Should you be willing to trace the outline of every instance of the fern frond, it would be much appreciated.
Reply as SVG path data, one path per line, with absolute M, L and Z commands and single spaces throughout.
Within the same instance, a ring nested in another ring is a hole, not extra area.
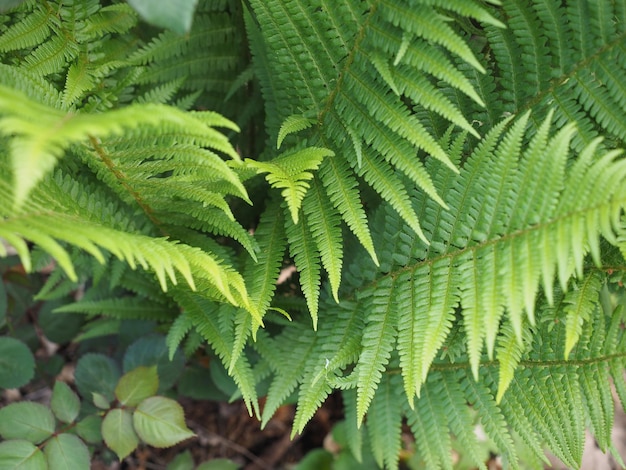
M 293 115 L 288 117 L 287 117 L 281 126 L 278 134 L 276 146 L 278 150 L 281 146 L 281 145 L 285 138 L 290 134 L 299 132 L 312 126 L 315 122 L 314 120 L 301 115 Z
M 372 452 L 380 468 L 398 468 L 401 444 L 401 433 L 402 409 L 397 404 L 400 398 L 401 384 L 398 376 L 385 375 L 382 379 L 372 401 L 367 420 L 367 426 Z
M 571 291 L 565 296 L 564 301 L 567 305 L 563 308 L 567 315 L 566 320 L 566 329 L 565 358 L 567 358 L 580 337 L 582 333 L 583 324 L 591 319 L 592 315 L 598 304 L 598 295 L 600 288 L 600 277 L 598 273 L 592 272 L 584 278 L 582 283 Z
M 302 328 L 287 330 L 286 335 L 276 339 L 275 344 L 270 343 L 262 347 L 277 348 L 277 361 L 270 364 L 275 373 L 277 378 L 272 382 L 268 391 L 267 398 L 262 417 L 262 426 L 266 425 L 277 409 L 294 390 L 302 379 L 304 366 L 315 343 L 311 340 L 313 335 L 310 329 L 303 325 Z M 285 357 L 290 357 L 294 360 L 285 360 Z
M 311 315 L 314 330 L 318 329 L 317 328 L 318 301 L 321 282 L 320 255 L 312 235 L 305 223 L 296 224 L 292 223 L 291 219 L 286 219 L 286 229 L 291 256 L 294 260 L 299 274 L 299 279 L 302 291 L 306 299 L 308 308 Z
M 363 420 L 366 412 L 373 398 L 383 372 L 390 358 L 396 334 L 395 327 L 397 320 L 398 310 L 395 304 L 396 293 L 391 282 L 388 281 L 384 284 L 378 285 L 371 302 L 371 314 L 363 332 L 363 348 L 358 365 L 357 400 L 357 418 L 360 424 Z
M 334 156 L 333 152 L 326 148 L 312 147 L 306 147 L 301 149 L 284 153 L 269 162 L 263 162 L 246 159 L 246 163 L 261 173 L 267 173 L 266 178 L 272 187 L 283 189 L 281 194 L 287 203 L 294 223 L 298 223 L 300 207 L 309 187 L 308 181 L 314 177 L 312 171 L 317 169 L 324 158 Z
M 367 224 L 367 218 L 361 202 L 357 186 L 358 184 L 356 179 L 350 172 L 347 164 L 344 160 L 337 158 L 324 159 L 320 167 L 320 178 L 325 187 L 331 201 L 336 208 L 341 214 L 343 219 L 369 254 L 377 266 L 379 264 L 371 236 L 370 230 Z
M 15 201 L 18 206 L 23 203 L 29 192 L 55 164 L 70 144 L 91 139 L 103 138 L 115 134 L 122 134 L 125 128 L 133 128 L 143 124 L 153 125 L 166 124 L 179 129 L 184 128 L 187 134 L 195 134 L 196 142 L 200 145 L 205 145 L 225 153 L 234 158 L 239 158 L 236 152 L 223 135 L 190 116 L 176 109 L 159 105 L 138 105 L 98 115 L 76 114 L 67 114 L 31 100 L 24 95 L 5 87 L 0 87 L 0 111 L 3 133 L 16 135 L 11 140 L 13 168 L 16 185 Z
M 66 313 L 80 313 L 90 315 L 104 315 L 110 318 L 164 320 L 172 317 L 172 312 L 171 307 L 165 306 L 158 303 L 148 303 L 145 298 L 133 297 L 115 298 L 110 299 L 81 301 L 64 305 L 55 309 L 55 312 Z
M 0 51 L 4 52 L 21 49 L 24 49 L 36 46 L 44 42 L 50 36 L 50 25 L 49 21 L 51 12 L 46 10 L 44 6 L 38 6 L 32 13 L 26 16 L 20 21 L 14 24 L 2 33 L 0 37 Z
M 338 302 L 338 292 L 341 279 L 343 256 L 343 248 L 341 243 L 340 220 L 339 215 L 328 199 L 320 184 L 317 180 L 313 180 L 311 190 L 305 198 L 303 204 L 303 209 L 307 218 L 306 222 L 316 243 L 322 263 L 328 275 L 333 297 Z
M 226 368 L 229 364 L 232 347 L 223 331 L 219 328 L 217 320 L 217 306 L 201 296 L 191 293 L 178 290 L 173 294 L 193 323 L 195 328 L 215 351 L 221 359 Z M 254 378 L 250 364 L 244 356 L 240 356 L 230 373 L 238 386 L 250 415 L 260 416 Z
M 137 15 L 134 9 L 124 2 L 120 4 L 115 4 L 102 7 L 96 14 L 89 15 L 79 33 L 79 38 L 82 34 L 87 37 L 100 37 L 108 33 L 125 33 L 137 24 Z
M 222 265 L 208 253 L 193 247 L 158 238 L 115 230 L 68 213 L 57 205 L 56 212 L 46 199 L 32 198 L 22 206 L 20 214 L 12 214 L 5 210 L 3 214 L 4 219 L 0 225 L 1 235 L 11 243 L 16 243 L 16 249 L 25 245 L 17 240 L 24 238 L 39 244 L 42 248 L 55 257 L 70 279 L 77 279 L 71 260 L 67 252 L 56 240 L 64 241 L 85 250 L 101 262 L 105 260 L 99 248 L 104 248 L 120 259 L 125 260 L 133 269 L 138 265 L 155 273 L 163 290 L 167 290 L 168 279 L 175 285 L 177 281 L 176 271 L 182 276 L 193 290 L 196 285 L 194 278 L 205 281 L 231 302 L 237 305 L 247 306 L 249 303 L 243 282 L 239 275 Z M 0 193 L 5 209 L 11 206 L 12 192 L 8 182 L 2 180 Z M 30 269 L 30 255 L 19 248 L 20 255 L 26 269 Z M 68 226 L 74 227 L 72 231 L 67 230 Z
M 355 362 L 361 348 L 361 333 L 364 327 L 363 317 L 353 303 L 343 302 L 338 304 L 328 299 L 324 301 L 326 307 L 332 306 L 333 316 L 319 323 L 318 330 L 311 340 L 316 342 L 308 357 L 305 369 L 305 374 L 301 382 L 297 408 L 293 428 L 293 433 L 302 431 L 317 409 L 331 391 L 329 383 L 331 378 L 338 377 L 342 369 L 350 366 Z M 354 425 L 357 426 L 356 407 L 354 413 L 355 418 Z
M 343 218 L 376 261 L 363 215 L 362 203 L 357 202 L 351 180 L 356 173 L 393 205 L 418 233 L 422 233 L 419 220 L 410 206 L 396 168 L 445 207 L 422 163 L 421 151 L 443 162 L 453 170 L 457 170 L 426 125 L 412 109 L 423 107 L 453 122 L 474 135 L 479 135 L 455 104 L 432 85 L 433 78 L 442 80 L 477 103 L 483 102 L 466 77 L 449 59 L 446 54 L 455 54 L 465 64 L 481 71 L 483 67 L 462 36 L 458 34 L 444 16 L 451 12 L 458 17 L 471 17 L 499 27 L 503 24 L 475 1 L 464 5 L 439 3 L 435 9 L 431 2 L 412 4 L 398 0 L 385 1 L 369 6 L 343 1 L 331 3 L 326 1 L 277 3 L 250 1 L 251 15 L 247 23 L 249 31 L 266 39 L 263 45 L 253 45 L 256 69 L 266 100 L 270 140 L 282 141 L 287 127 L 280 127 L 300 115 L 295 131 L 313 124 L 308 134 L 313 142 L 323 142 L 341 161 L 332 166 L 324 162 L 320 178 Z M 340 202 L 338 194 L 348 194 L 347 202 Z M 307 83 L 306 87 L 292 87 L 291 83 Z
M 531 108 L 539 121 L 553 108 L 557 122 L 578 122 L 581 130 L 574 138 L 573 146 L 579 151 L 599 135 L 612 135 L 623 141 L 626 134 L 624 119 L 621 77 L 624 71 L 623 46 L 626 32 L 623 20 L 614 20 L 608 18 L 621 18 L 620 5 L 597 1 L 594 5 L 577 2 L 565 6 L 543 1 L 528 2 L 515 0 L 493 10 L 495 16 L 508 25 L 506 29 L 485 26 L 489 47 L 495 58 L 489 62 L 499 70 L 490 72 L 503 89 L 503 93 L 497 93 L 498 103 L 490 103 L 489 95 L 485 95 L 487 107 L 499 108 L 508 113 L 518 113 Z M 526 57 L 522 62 L 520 56 Z
M 247 265 L 244 276 L 249 281 L 251 298 L 258 308 L 260 316 L 264 314 L 270 305 L 275 289 L 286 247 L 286 239 L 284 231 L 284 222 L 279 203 L 275 201 L 271 201 L 262 215 L 255 232 L 255 237 L 259 245 L 259 254 L 257 263 Z
M 502 453 L 503 460 L 513 468 L 519 468 L 517 460 L 515 447 L 511 436 L 502 413 L 495 404 L 493 396 L 487 388 L 481 383 L 475 382 L 471 377 L 463 377 L 462 387 L 469 403 L 473 406 L 480 418 L 485 431 L 496 444 Z
M 438 396 L 437 383 L 425 383 L 423 395 L 417 403 L 416 409 L 406 409 L 407 421 L 414 435 L 416 443 L 422 457 L 429 468 L 442 468 L 452 470 L 452 465 L 449 456 L 452 452 L 450 433 L 447 424 L 446 413 Z
M 183 339 L 193 327 L 193 322 L 189 315 L 184 312 L 179 314 L 171 325 L 166 337 L 166 345 L 168 349 L 169 358 L 171 361 Z

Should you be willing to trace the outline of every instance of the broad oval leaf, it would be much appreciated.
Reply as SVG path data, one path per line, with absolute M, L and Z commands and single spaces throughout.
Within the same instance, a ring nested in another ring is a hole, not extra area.
M 102 436 L 107 446 L 116 453 L 120 461 L 133 452 L 139 443 L 139 440 L 133 426 L 133 420 L 130 412 L 122 409 L 115 409 L 108 412 L 102 423 Z
M 33 354 L 27 346 L 22 342 L 16 339 L 8 337 L 0 337 L 0 387 L 5 388 L 17 388 L 23 386 L 31 380 L 34 374 L 35 363 Z
M 51 408 L 55 416 L 61 421 L 67 423 L 73 422 L 77 417 L 80 410 L 80 401 L 78 397 L 65 382 L 57 381 L 54 386 L 51 401 Z
M 39 403 L 27 402 L 20 402 L 8 405 L 0 410 L 0 435 L 5 439 L 23 439 L 38 444 L 52 435 L 55 429 L 55 420 L 53 415 L 49 408 Z
M 157 374 L 157 365 L 150 367 L 140 366 L 122 376 L 115 389 L 115 395 L 119 402 L 124 405 L 132 407 L 136 406 L 145 399 L 156 394 L 159 386 L 159 378 Z
M 103 395 L 110 403 L 114 398 L 114 389 L 120 377 L 120 372 L 116 363 L 108 357 L 101 354 L 92 354 L 87 354 L 80 358 L 76 366 L 75 375 L 76 386 L 83 397 L 91 397 L 94 392 Z
M 154 25 L 170 29 L 180 34 L 184 34 L 190 31 L 197 0 L 172 0 L 165 2 L 155 2 L 151 0 L 127 0 L 130 5 L 136 10 L 145 21 Z
M 0 443 L 0 468 L 7 470 L 48 470 L 48 468 L 43 452 L 32 443 L 24 440 L 11 440 Z
M 139 339 L 129 346 L 124 356 L 123 363 L 123 368 L 124 372 L 128 372 L 140 366 L 157 366 L 157 370 L 159 385 L 159 393 L 163 393 L 174 385 L 184 370 L 185 361 L 184 356 L 180 350 L 176 349 L 174 355 L 170 359 L 165 337 L 160 335 L 151 335 Z
M 140 438 L 148 444 L 159 448 L 172 446 L 195 435 L 192 431 L 188 429 L 184 420 L 184 412 L 182 407 L 175 401 L 166 397 L 154 396 L 146 399 L 140 404 L 133 415 L 133 421 L 136 431 Z
M 78 422 L 75 428 L 77 435 L 87 442 L 96 444 L 102 442 L 101 426 L 103 421 L 102 417 L 95 415 L 90 415 Z
M 166 470 L 194 470 L 195 466 L 194 460 L 189 450 L 180 453 L 167 465 Z
M 44 451 L 50 469 L 59 470 L 90 470 L 90 455 L 86 445 L 80 438 L 72 434 L 63 433 L 51 439 L 46 445 Z

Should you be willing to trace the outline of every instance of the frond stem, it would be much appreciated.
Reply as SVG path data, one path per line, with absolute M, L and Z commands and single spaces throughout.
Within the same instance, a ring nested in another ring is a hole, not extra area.
M 569 360 L 561 359 L 547 360 L 543 361 L 533 360 L 521 360 L 518 367 L 531 368 L 545 368 L 561 366 L 574 367 L 581 367 L 609 362 L 615 359 L 622 359 L 626 358 L 626 352 L 588 358 Z M 429 369 L 431 371 L 439 371 L 443 372 L 457 370 L 471 369 L 472 365 L 468 362 L 459 362 L 455 363 L 432 363 Z M 479 365 L 480 368 L 499 368 L 500 362 L 495 360 L 481 362 Z M 402 374 L 401 368 L 390 368 L 385 372 L 389 374 Z
M 90 135 L 89 138 L 91 144 L 98 156 L 103 162 L 119 182 L 129 193 L 149 219 L 158 229 L 164 236 L 168 236 L 168 234 L 161 223 L 154 214 L 152 209 L 148 204 L 144 202 L 140 194 L 131 187 L 126 181 L 125 175 L 117 169 L 115 164 L 108 156 L 95 137 Z
M 344 66 L 339 74 L 334 88 L 329 95 L 325 105 L 318 115 L 318 126 L 322 126 L 326 115 L 331 111 L 335 100 L 341 89 L 345 77 L 348 73 L 348 71 L 355 59 L 355 57 L 361 43 L 365 37 L 365 34 L 371 18 L 376 11 L 378 6 L 378 2 L 371 5 L 368 16 L 355 37 L 354 44 L 346 58 Z
M 550 87 L 538 93 L 514 114 L 523 114 L 524 111 L 532 109 L 542 101 L 547 96 L 551 95 L 560 87 L 565 84 L 580 71 L 586 68 L 604 54 L 620 44 L 626 39 L 626 31 L 613 40 L 600 48 L 593 54 L 580 61 L 567 73 L 559 77 L 552 79 Z

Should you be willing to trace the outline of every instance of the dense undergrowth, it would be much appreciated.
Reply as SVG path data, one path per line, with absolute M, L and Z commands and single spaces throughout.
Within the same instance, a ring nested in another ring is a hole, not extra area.
M 175 399 L 178 393 L 212 399 L 241 399 L 264 426 L 283 403 L 297 403 L 292 432 L 299 434 L 330 393 L 340 392 L 346 411 L 341 431 L 344 453 L 317 456 L 335 469 L 370 461 L 381 467 L 452 468 L 453 449 L 463 449 L 464 462 L 484 468 L 485 458 L 474 430 L 480 426 L 506 467 L 543 467 L 546 447 L 569 467 L 579 466 L 587 427 L 605 452 L 613 452 L 611 379 L 622 404 L 626 403 L 623 291 L 625 241 L 626 163 L 620 153 L 626 137 L 626 1 L 474 0 L 201 0 L 153 4 L 141 1 L 22 1 L 0 13 L 0 229 L 4 287 L 0 297 L 0 387 L 17 389 L 36 377 L 53 379 L 61 364 L 40 364 L 31 353 L 43 340 L 80 345 L 74 390 L 60 381 L 54 385 L 50 407 L 24 401 L 0 409 L 0 458 L 17 468 L 53 468 L 65 457 L 73 468 L 86 468 L 93 450 L 107 446 L 123 460 L 141 441 L 161 448 L 191 437 Z M 282 269 L 296 267 L 296 288 L 276 284 Z M 401 438 L 402 426 L 412 431 L 414 443 L 409 452 Z M 37 331 L 30 329 L 27 314 L 37 316 Z

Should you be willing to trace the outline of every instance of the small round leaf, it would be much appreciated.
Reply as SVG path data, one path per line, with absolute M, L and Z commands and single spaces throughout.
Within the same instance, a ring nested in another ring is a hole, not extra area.
M 116 408 L 107 413 L 102 423 L 102 436 L 107 446 L 116 453 L 119 459 L 123 459 L 136 449 L 139 441 L 134 429 L 132 416 L 130 412 L 122 409 Z
M 55 429 L 55 420 L 53 415 L 49 408 L 41 404 L 32 402 L 20 402 L 8 405 L 0 410 L 0 435 L 5 439 L 23 439 L 38 444 L 52 435 Z
M 80 410 L 80 401 L 78 397 L 66 383 L 59 381 L 57 381 L 54 386 L 51 401 L 51 408 L 54 414 L 61 422 L 70 423 L 76 419 Z
M 108 399 L 104 396 L 98 393 L 94 392 L 92 392 L 92 398 L 94 405 L 98 408 L 102 409 L 107 410 L 111 407 Z
M 48 466 L 45 459 L 43 452 L 32 443 L 24 440 L 8 440 L 0 443 L 0 468 L 8 470 L 48 470 Z
M 61 470 L 90 470 L 90 455 L 87 447 L 83 441 L 78 437 L 72 434 L 63 433 L 52 438 L 46 445 L 44 451 L 50 469 Z
M 18 388 L 28 383 L 34 376 L 35 361 L 32 353 L 28 347 L 22 342 L 14 338 L 4 336 L 0 338 L 0 388 Z
M 150 367 L 140 366 L 122 376 L 115 389 L 115 394 L 119 402 L 124 405 L 134 407 L 147 398 L 153 396 L 157 393 L 159 382 L 157 371 L 157 365 Z
M 155 396 L 147 399 L 140 403 L 133 415 L 133 421 L 135 429 L 140 438 L 148 444 L 152 446 L 160 448 L 172 446 L 195 435 L 192 431 L 187 428 L 184 418 L 184 412 L 181 406 L 175 401 L 166 397 Z

